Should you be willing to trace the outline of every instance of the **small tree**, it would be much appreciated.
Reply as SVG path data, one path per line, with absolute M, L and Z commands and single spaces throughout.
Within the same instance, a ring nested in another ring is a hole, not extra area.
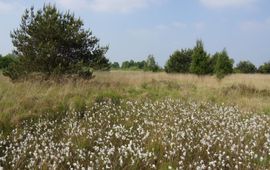
M 192 61 L 190 69 L 191 72 L 198 75 L 202 75 L 210 73 L 211 70 L 209 65 L 210 63 L 210 59 L 209 55 L 205 52 L 204 48 L 203 43 L 201 40 L 197 40 L 196 45 L 193 50 L 192 59 Z
M 115 63 L 111 63 L 111 68 L 114 69 L 119 69 L 120 67 L 119 63 L 117 62 L 113 62 Z
M 233 65 L 234 61 L 231 59 L 229 57 L 226 51 L 226 50 L 221 51 L 223 52 L 217 53 L 212 57 L 216 60 L 215 62 L 214 71 L 217 77 L 221 79 L 221 77 L 222 79 L 225 75 L 230 74 L 233 72 Z
M 268 74 L 270 73 L 270 61 L 268 62 L 267 62 L 260 66 L 258 70 L 259 73 Z
M 168 73 L 188 73 L 189 71 L 192 60 L 193 49 L 183 49 L 180 51 L 178 50 L 173 53 L 170 57 L 165 66 L 165 71 Z
M 2 57 L 0 57 L 0 69 L 4 70 L 8 68 L 11 64 L 16 62 L 17 58 L 16 55 L 12 54 L 7 54 L 6 56 Z
M 237 64 L 236 69 L 235 67 L 236 72 L 241 73 L 256 73 L 257 69 L 255 65 L 249 61 L 241 61 Z
M 149 71 L 156 72 L 160 70 L 159 66 L 158 65 L 155 60 L 154 56 L 153 55 L 149 55 L 147 58 L 144 69 L 145 71 Z
M 21 21 L 20 27 L 11 33 L 12 42 L 15 48 L 15 52 L 20 59 L 20 63 L 27 73 L 34 72 L 41 72 L 49 75 L 56 74 L 79 73 L 87 67 L 95 69 L 109 69 L 109 61 L 104 56 L 109 47 L 102 47 L 98 44 L 99 40 L 94 36 L 90 30 L 84 30 L 82 20 L 74 17 L 74 14 L 67 12 L 63 13 L 59 12 L 55 6 L 45 5 L 42 9 L 35 12 L 33 6 L 30 10 L 26 9 Z

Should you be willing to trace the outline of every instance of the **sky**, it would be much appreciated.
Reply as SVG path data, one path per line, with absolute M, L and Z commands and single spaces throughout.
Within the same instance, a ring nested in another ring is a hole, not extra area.
M 11 52 L 14 48 L 11 41 L 10 32 L 19 27 L 24 10 L 33 6 L 37 9 L 48 3 L 55 4 L 62 11 L 69 10 L 84 21 L 84 28 L 92 30 L 94 36 L 99 37 L 101 45 L 109 45 L 109 50 L 106 56 L 113 62 L 120 62 L 132 59 L 136 61 L 144 60 L 150 54 L 154 55 L 159 65 L 163 66 L 174 51 L 178 49 L 194 47 L 197 39 L 202 39 L 204 43 L 205 49 L 208 53 L 213 54 L 226 48 L 229 55 L 237 63 L 242 60 L 249 60 L 258 66 L 270 60 L 270 0 L 50 0 L 44 1 L 38 0 L 0 0 L 0 54 L 4 55 Z

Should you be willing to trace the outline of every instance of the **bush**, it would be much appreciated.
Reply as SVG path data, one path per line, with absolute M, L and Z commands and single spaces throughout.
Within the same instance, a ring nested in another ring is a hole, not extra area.
M 144 69 L 145 65 L 146 65 L 146 61 L 142 60 L 144 61 L 139 61 L 135 62 L 134 60 L 129 60 L 131 61 L 125 61 L 123 62 L 121 67 L 122 69 L 135 70 L 140 70 Z
M 226 51 L 226 50 L 221 51 L 223 52 L 217 53 L 212 57 L 217 61 L 215 61 L 214 72 L 218 78 L 223 78 L 225 75 L 233 73 L 233 62 L 235 62 L 231 59 L 229 57 Z
M 85 79 L 90 79 L 92 77 L 93 73 L 92 69 L 89 67 L 82 67 L 81 70 L 78 71 L 79 76 Z
M 261 73 L 265 74 L 270 73 L 270 61 L 265 63 L 259 67 L 258 72 Z
M 236 72 L 239 73 L 256 73 L 257 69 L 255 65 L 249 61 L 240 61 L 237 65 L 235 69 Z
M 111 63 L 111 68 L 114 69 L 119 69 L 120 67 L 119 63 L 117 62 L 113 62 L 115 63 Z
M 27 8 L 22 18 L 22 20 L 19 28 L 15 30 L 11 33 L 12 42 L 15 47 L 15 52 L 18 56 L 25 72 L 29 73 L 34 72 L 40 72 L 49 76 L 53 74 L 74 74 L 84 68 L 74 69 L 74 65 L 81 63 L 85 66 L 97 69 L 107 70 L 110 68 L 108 60 L 104 56 L 108 49 L 108 47 L 102 47 L 98 44 L 99 40 L 94 36 L 90 30 L 85 30 L 83 27 L 83 22 L 79 19 L 75 18 L 70 12 L 60 13 L 55 6 L 45 5 L 42 9 L 35 12 L 33 6 L 29 11 Z M 13 74 L 10 68 L 9 75 Z
M 178 50 L 173 53 L 170 57 L 165 66 L 165 71 L 168 73 L 188 73 L 189 71 L 190 66 L 192 61 L 192 57 L 193 51 L 192 49 L 183 49 L 180 51 Z
M 209 55 L 205 52 L 203 44 L 204 43 L 200 40 L 199 39 L 196 43 L 196 45 L 193 50 L 192 59 L 191 67 L 190 68 L 190 72 L 199 75 L 203 75 L 211 73 L 211 67 L 209 67 L 210 65 L 210 59 Z
M 10 63 L 7 68 L 3 69 L 3 75 L 8 77 L 12 80 L 15 80 L 26 75 L 27 73 L 24 68 L 20 61 L 18 60 L 20 59 L 16 59 L 16 60 L 13 61 L 15 62 Z
M 146 62 L 144 66 L 144 70 L 147 71 L 149 71 L 156 72 L 160 70 L 160 68 L 156 62 L 154 56 L 153 55 L 149 55 L 147 58 Z
M 16 55 L 12 54 L 9 54 L 5 56 L 4 57 L 0 56 L 0 69 L 7 69 L 9 66 L 10 65 L 15 62 L 16 62 L 17 58 L 16 59 Z

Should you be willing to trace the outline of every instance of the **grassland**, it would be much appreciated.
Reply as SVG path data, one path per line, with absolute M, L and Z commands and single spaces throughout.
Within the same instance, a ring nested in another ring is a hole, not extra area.
M 146 98 L 157 100 L 165 98 L 171 98 L 192 101 L 208 101 L 221 104 L 224 103 L 227 105 L 236 105 L 242 109 L 248 111 L 253 111 L 259 113 L 270 113 L 270 75 L 248 74 L 235 74 L 227 77 L 222 80 L 218 80 L 213 76 L 206 76 L 200 77 L 193 75 L 157 73 L 141 72 L 136 71 L 132 72 L 124 71 L 114 71 L 110 72 L 95 72 L 95 79 L 87 80 L 79 80 L 63 79 L 58 82 L 52 81 L 44 81 L 38 78 L 20 82 L 13 83 L 6 77 L 0 76 L 0 129 L 10 130 L 12 126 L 16 125 L 22 120 L 48 113 L 55 114 L 63 113 L 69 110 L 84 110 L 87 106 L 91 106 L 96 101 L 111 99 L 116 101 L 120 99 L 131 99 L 142 100 Z
M 270 75 L 250 74 L 235 74 L 218 81 L 213 75 L 200 77 L 193 75 L 140 72 L 141 71 L 113 71 L 111 72 L 95 72 L 95 78 L 88 80 L 83 80 L 72 78 L 66 78 L 50 80 L 44 80 L 38 76 L 34 76 L 27 80 L 12 83 L 8 78 L 0 76 L 0 166 L 9 169 L 80 169 L 84 168 L 105 169 L 211 169 L 265 169 L 270 168 L 270 133 L 269 129 L 270 121 Z

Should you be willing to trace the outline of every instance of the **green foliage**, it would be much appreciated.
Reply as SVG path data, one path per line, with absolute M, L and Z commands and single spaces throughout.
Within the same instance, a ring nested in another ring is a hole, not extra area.
M 8 65 L 8 67 L 3 70 L 3 75 L 8 77 L 12 80 L 15 80 L 19 78 L 20 77 L 22 77 L 27 74 L 26 70 L 22 64 L 22 62 L 20 62 L 20 58 L 15 58 L 17 59 L 13 61 L 13 62 Z
M 146 64 L 147 63 L 143 60 L 144 61 L 139 61 L 135 62 L 134 60 L 129 60 L 131 61 L 124 61 L 122 64 L 121 68 L 124 69 L 129 69 L 133 70 L 144 69 L 144 68 Z
M 119 63 L 117 62 L 113 62 L 115 63 L 111 63 L 111 68 L 114 69 L 119 69 L 120 67 Z
M 4 57 L 0 56 L 0 69 L 7 69 L 9 66 L 10 65 L 15 62 L 16 62 L 17 58 L 16 60 L 16 55 L 12 54 L 9 54 L 5 56 Z
M 84 29 L 82 20 L 75 18 L 74 14 L 71 14 L 69 11 L 64 13 L 59 12 L 55 6 L 48 5 L 44 5 L 44 7 L 36 12 L 35 12 L 33 6 L 30 10 L 26 9 L 21 21 L 20 27 L 11 33 L 12 42 L 15 48 L 15 52 L 18 56 L 25 72 L 29 73 L 34 72 L 41 72 L 48 75 L 57 74 L 65 74 L 76 73 L 82 69 L 77 67 L 79 70 L 74 69 L 76 64 L 80 63 L 84 66 L 90 67 L 96 69 L 109 70 L 109 64 L 108 59 L 104 56 L 108 49 L 108 47 L 101 47 L 99 44 L 99 39 L 92 35 L 92 31 Z
M 196 45 L 193 50 L 192 59 L 192 61 L 190 69 L 191 73 L 197 74 L 198 75 L 202 75 L 209 74 L 211 71 L 210 66 L 209 68 L 210 63 L 210 59 L 209 55 L 205 52 L 204 48 L 203 43 L 201 40 L 197 40 Z
M 236 72 L 241 73 L 256 73 L 257 69 L 255 65 L 249 61 L 240 61 L 237 65 L 235 69 Z
M 259 67 L 258 72 L 265 74 L 266 74 L 270 73 L 270 61 L 265 63 Z
M 160 70 L 159 66 L 158 65 L 155 60 L 154 56 L 153 55 L 149 55 L 147 58 L 144 68 L 145 71 L 149 71 L 156 72 Z
M 193 51 L 192 49 L 183 49 L 180 51 L 178 50 L 173 53 L 170 57 L 165 66 L 165 71 L 168 73 L 188 73 L 189 71 L 190 66 L 192 61 L 192 57 Z
M 233 65 L 234 61 L 231 59 L 229 57 L 226 51 L 227 50 L 223 50 L 223 51 L 219 53 L 219 52 L 214 55 L 213 58 L 215 61 L 214 73 L 215 73 L 218 78 L 223 78 L 225 75 L 230 74 L 233 72 Z

